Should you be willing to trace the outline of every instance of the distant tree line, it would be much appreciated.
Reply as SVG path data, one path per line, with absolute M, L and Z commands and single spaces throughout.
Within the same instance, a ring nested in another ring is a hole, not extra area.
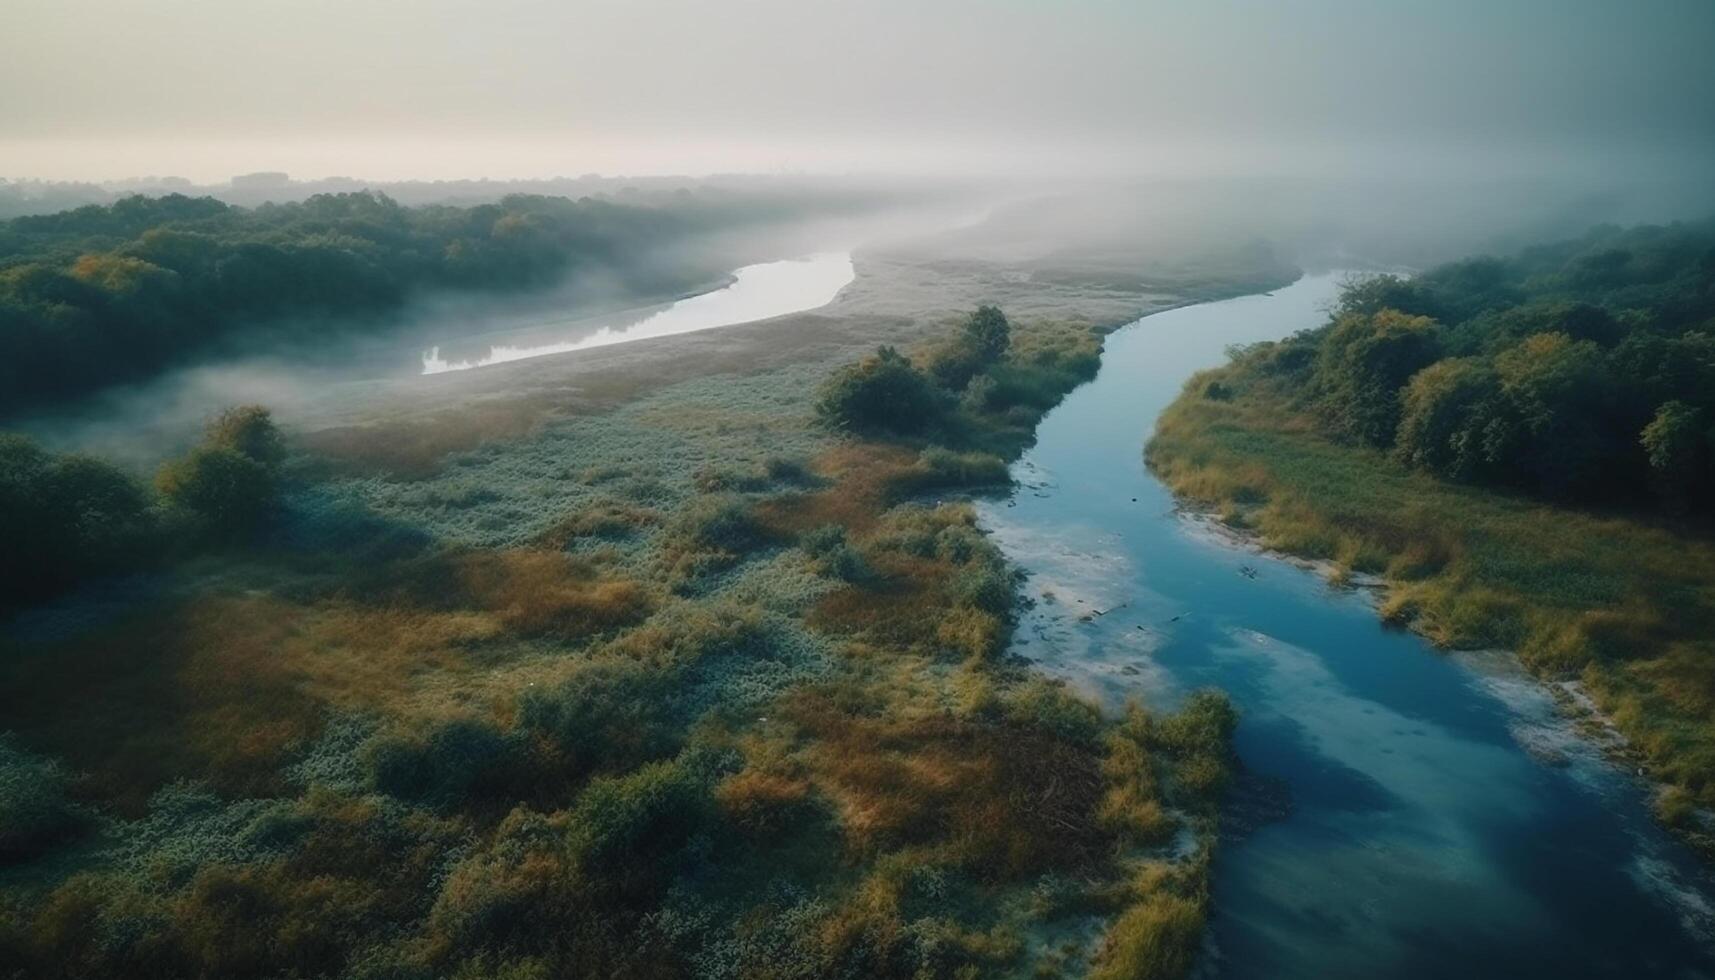
M 1661 507 L 1677 513 L 1715 511 L 1715 223 L 1630 228 L 1600 227 L 1581 239 L 1528 250 L 1509 259 L 1478 258 L 1455 262 L 1414 277 L 1375 276 L 1348 283 L 1327 326 L 1234 353 L 1247 372 L 1293 388 L 1331 435 L 1389 451 L 1408 464 L 1450 479 L 1514 489 L 1553 500 Z
M 634 289 L 685 285 L 658 281 L 663 269 L 647 259 L 658 247 L 690 232 L 742 219 L 744 202 L 709 205 L 688 194 L 680 204 L 641 208 L 598 200 L 518 195 L 475 207 L 403 207 L 381 193 L 361 192 L 318 195 L 300 203 L 237 208 L 210 198 L 131 196 L 115 203 L 0 222 L 0 415 L 50 400 L 74 397 L 111 383 L 146 376 L 249 324 L 290 319 L 299 334 L 350 328 L 352 318 L 394 310 L 413 291 L 429 288 L 508 289 L 549 283 L 579 268 L 600 267 Z

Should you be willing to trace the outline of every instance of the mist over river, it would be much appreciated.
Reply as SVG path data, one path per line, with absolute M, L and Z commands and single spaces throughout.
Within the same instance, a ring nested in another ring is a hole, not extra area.
M 1648 787 L 1573 734 L 1545 691 L 1504 655 L 1464 656 L 1438 651 L 1414 634 L 1384 628 L 1366 595 L 1332 588 L 1312 569 L 1254 551 L 1183 512 L 1143 465 L 1142 450 L 1157 417 L 1195 370 L 1220 364 L 1225 346 L 1276 338 L 1321 323 L 1342 276 L 1321 273 L 1280 291 L 1153 314 L 1108 337 L 1100 373 L 1042 420 L 1036 446 L 1014 467 L 1019 485 L 1009 500 L 982 503 L 981 520 L 1029 577 L 1025 589 L 1036 603 L 1022 619 L 1013 651 L 1116 708 L 1131 696 L 1166 707 L 1200 686 L 1223 688 L 1242 712 L 1235 745 L 1245 768 L 1217 854 L 1207 970 L 1224 978 L 1715 977 L 1715 886 L 1688 850 L 1653 823 L 1646 806 Z

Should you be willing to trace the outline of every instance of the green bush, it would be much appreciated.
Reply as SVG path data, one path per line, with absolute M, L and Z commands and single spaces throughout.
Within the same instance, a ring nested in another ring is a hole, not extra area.
M 202 443 L 185 456 L 162 465 L 155 484 L 167 499 L 195 516 L 206 531 L 216 537 L 237 538 L 255 531 L 277 508 L 279 489 L 278 468 L 284 457 L 284 443 L 267 409 L 252 404 L 226 410 L 207 425 Z
M 675 671 L 628 660 L 596 661 L 555 687 L 529 689 L 519 700 L 517 723 L 521 730 L 549 743 L 558 758 L 557 771 L 574 777 L 600 770 L 622 770 L 675 753 L 682 742 L 682 730 L 676 719 L 683 681 Z
M 369 748 L 368 759 L 372 784 L 377 790 L 404 800 L 442 806 L 458 805 L 503 781 L 511 747 L 506 739 L 494 726 L 475 719 L 456 719 L 435 725 L 425 736 L 401 735 L 379 737 Z
M 639 870 L 650 860 L 669 853 L 705 823 L 711 811 L 710 789 L 704 773 L 681 758 L 648 764 L 625 776 L 596 778 L 581 794 L 571 816 L 570 848 L 583 867 L 593 873 L 606 875 Z
M 760 546 L 768 539 L 765 530 L 757 520 L 752 505 L 742 497 L 728 493 L 717 493 L 693 500 L 680 509 L 667 525 L 670 546 L 683 551 L 698 552 L 713 552 L 735 555 Z
M 125 473 L 91 456 L 49 454 L 23 436 L 0 433 L 0 563 L 0 608 L 51 595 L 89 578 L 133 568 L 150 556 L 159 544 L 158 525 L 148 493 Z
M 44 847 L 78 832 L 85 826 L 84 815 L 66 796 L 70 777 L 57 762 L 30 753 L 17 746 L 11 734 L 0 734 L 0 864 L 24 860 L 39 854 Z
M 882 346 L 872 356 L 835 372 L 819 389 L 815 411 L 824 424 L 836 429 L 860 433 L 888 432 L 902 434 L 921 432 L 935 424 L 944 412 L 943 396 L 932 382 L 892 347 Z

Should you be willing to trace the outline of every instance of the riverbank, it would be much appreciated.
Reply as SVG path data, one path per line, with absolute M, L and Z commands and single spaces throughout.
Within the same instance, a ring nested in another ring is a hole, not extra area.
M 1642 773 L 1662 785 L 1655 802 L 1658 816 L 1708 854 L 1715 848 L 1706 811 L 1715 799 L 1715 661 L 1705 626 L 1715 614 L 1715 546 L 1669 527 L 1560 508 L 1412 473 L 1383 453 L 1331 442 L 1283 395 L 1230 366 L 1196 375 L 1161 417 L 1148 449 L 1149 464 L 1183 501 L 1216 512 L 1222 522 L 1271 549 L 1331 564 L 1335 581 L 1369 573 L 1381 583 L 1380 615 L 1450 649 L 1511 649 L 1545 683 L 1575 680 L 1594 708 L 1624 736 Z

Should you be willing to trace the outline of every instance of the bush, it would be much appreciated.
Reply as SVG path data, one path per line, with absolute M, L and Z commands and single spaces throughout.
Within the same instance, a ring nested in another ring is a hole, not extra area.
M 501 781 L 510 746 L 505 738 L 490 724 L 474 719 L 457 719 L 438 724 L 424 736 L 389 736 L 378 739 L 368 750 L 372 785 L 378 790 L 405 800 L 441 806 L 459 805 Z
M 921 493 L 937 489 L 989 487 L 1004 487 L 1011 483 L 1010 469 L 1003 458 L 989 453 L 977 452 L 962 453 L 935 446 L 923 450 L 914 466 L 900 474 L 894 481 L 895 493 Z
M 682 683 L 676 672 L 658 665 L 648 666 L 628 660 L 606 659 L 591 662 L 553 688 L 528 690 L 519 700 L 517 724 L 521 730 L 547 743 L 555 756 L 554 771 L 575 778 L 600 770 L 622 770 L 675 753 L 683 740 L 677 719 Z
M 622 777 L 602 777 L 593 781 L 580 796 L 571 818 L 570 848 L 585 868 L 600 875 L 639 870 L 652 858 L 659 858 L 678 846 L 702 825 L 708 814 L 709 795 L 703 774 L 682 758 L 652 763 Z
M 238 537 L 254 531 L 274 510 L 279 492 L 277 471 L 284 456 L 284 443 L 266 408 L 248 404 L 226 410 L 208 423 L 202 443 L 186 456 L 163 465 L 156 478 L 157 488 L 172 502 L 195 515 L 207 531 L 219 537 Z
M 985 305 L 970 314 L 964 322 L 958 335 L 931 351 L 927 359 L 928 373 L 943 387 L 956 392 L 964 389 L 988 367 L 1006 355 L 1010 341 L 1010 326 L 1004 314 L 997 307 Z
M 232 450 L 266 467 L 276 467 L 284 461 L 286 453 L 284 439 L 272 419 L 270 410 L 260 405 L 250 404 L 227 408 L 209 422 L 205 430 L 205 445 Z
M 873 355 L 856 364 L 838 370 L 819 389 L 815 412 L 824 423 L 836 429 L 854 432 L 887 432 L 905 434 L 920 432 L 934 425 L 943 413 L 943 398 L 932 382 L 892 347 L 883 346 Z
M 186 456 L 163 466 L 157 476 L 157 488 L 171 501 L 196 516 L 206 529 L 217 536 L 239 536 L 255 530 L 275 508 L 278 489 L 274 475 L 268 467 L 234 450 L 220 447 L 203 446 L 193 450 Z
M 66 793 L 70 779 L 59 763 L 30 753 L 17 746 L 11 734 L 0 734 L 0 864 L 24 860 L 39 854 L 43 848 L 82 829 L 86 822 L 79 809 L 67 800 Z
M 0 608 L 53 594 L 89 578 L 133 568 L 151 555 L 159 541 L 157 521 L 148 493 L 126 474 L 92 456 L 48 454 L 26 437 L 0 433 L 0 563 Z

